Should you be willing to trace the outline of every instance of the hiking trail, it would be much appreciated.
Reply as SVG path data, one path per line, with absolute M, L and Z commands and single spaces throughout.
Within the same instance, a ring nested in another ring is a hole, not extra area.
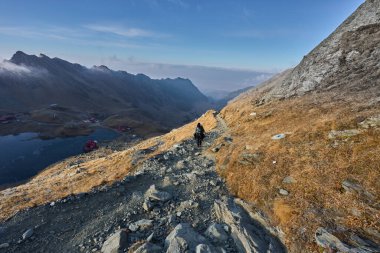
M 88 193 L 69 197 L 20 212 L 0 225 L 0 243 L 9 243 L 5 249 L 0 248 L 0 252 L 125 252 L 160 252 L 286 252 L 285 248 L 272 228 L 266 227 L 252 217 L 257 215 L 246 211 L 248 204 L 231 196 L 222 178 L 216 173 L 214 159 L 201 150 L 209 148 L 215 140 L 229 129 L 220 115 L 216 115 L 219 124 L 217 129 L 207 134 L 202 148 L 198 149 L 194 140 L 189 139 L 175 145 L 167 151 L 144 161 L 133 174 L 126 177 L 120 182 L 116 182 L 111 186 L 101 186 Z

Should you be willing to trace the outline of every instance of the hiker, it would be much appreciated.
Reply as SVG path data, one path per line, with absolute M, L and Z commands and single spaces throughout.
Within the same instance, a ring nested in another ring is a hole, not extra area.
M 197 146 L 200 147 L 201 147 L 202 142 L 205 136 L 205 131 L 203 127 L 200 123 L 198 123 L 196 129 L 195 128 L 194 138 L 195 138 L 197 142 Z

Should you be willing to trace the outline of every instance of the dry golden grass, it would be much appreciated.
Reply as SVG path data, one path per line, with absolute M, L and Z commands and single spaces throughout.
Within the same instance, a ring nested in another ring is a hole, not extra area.
M 135 167 L 131 165 L 133 157 L 138 151 L 152 147 L 161 144 L 156 151 L 145 157 L 143 157 L 141 161 L 170 148 L 176 143 L 192 137 L 197 122 L 201 122 L 204 126 L 206 131 L 214 129 L 217 125 L 217 121 L 214 116 L 214 111 L 209 111 L 196 121 L 186 125 L 165 135 L 152 138 L 141 142 L 127 150 L 113 153 L 109 150 L 103 150 L 90 154 L 67 159 L 61 162 L 51 166 L 40 173 L 28 182 L 22 185 L 2 191 L 0 193 L 0 220 L 6 219 L 12 216 L 19 211 L 31 207 L 47 203 L 74 194 L 91 191 L 92 188 L 106 184 L 110 184 L 115 181 L 123 179 Z M 82 161 L 77 165 L 71 166 L 73 162 Z
M 356 95 L 338 98 L 329 93 L 307 95 L 302 97 L 273 102 L 257 107 L 254 102 L 257 94 L 250 92 L 231 103 L 220 112 L 230 128 L 233 143 L 225 146 L 217 153 L 217 169 L 226 180 L 231 191 L 239 197 L 255 203 L 270 216 L 275 225 L 279 225 L 285 233 L 287 246 L 296 252 L 311 252 L 317 249 L 314 243 L 313 235 L 318 226 L 333 228 L 340 226 L 362 234 L 368 227 L 380 231 L 379 195 L 380 191 L 380 129 L 374 128 L 367 130 L 356 136 L 346 138 L 328 139 L 328 133 L 332 130 L 360 129 L 358 123 L 368 117 L 380 114 L 379 104 L 368 106 L 365 95 Z M 370 201 L 357 194 L 344 192 L 340 183 L 346 179 L 355 180 L 376 198 Z M 285 184 L 281 181 L 287 176 L 291 176 L 298 182 L 291 184 Z M 272 136 L 281 133 L 287 133 L 285 139 L 271 140 Z M 291 195 L 284 197 L 279 194 L 279 188 L 287 189 Z M 256 116 L 250 115 L 254 111 Z

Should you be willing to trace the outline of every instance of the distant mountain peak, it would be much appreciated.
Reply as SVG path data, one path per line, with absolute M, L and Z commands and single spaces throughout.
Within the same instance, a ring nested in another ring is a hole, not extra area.
M 12 57 L 10 60 L 11 62 L 16 63 L 22 62 L 25 58 L 29 56 L 30 55 L 28 55 L 25 53 L 21 51 L 17 51 Z
M 94 65 L 92 68 L 96 70 L 107 72 L 111 72 L 111 68 L 110 70 L 107 66 L 103 65 L 98 65 L 100 66 Z
M 42 53 L 40 53 L 39 56 L 41 58 L 46 58 L 51 59 L 49 57 Z

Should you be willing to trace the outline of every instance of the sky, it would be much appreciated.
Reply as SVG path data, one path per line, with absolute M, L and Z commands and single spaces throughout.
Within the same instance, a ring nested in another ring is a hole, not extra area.
M 296 66 L 302 58 L 332 32 L 364 1 L 360 0 L 275 0 L 95 0 L 0 0 L 0 59 L 9 59 L 16 51 L 21 50 L 28 54 L 45 54 L 51 57 L 57 57 L 89 67 L 102 64 L 116 70 L 124 70 L 131 73 L 143 73 L 153 78 L 180 77 L 189 78 L 204 92 L 219 90 L 231 91 L 256 84 L 285 69 Z

